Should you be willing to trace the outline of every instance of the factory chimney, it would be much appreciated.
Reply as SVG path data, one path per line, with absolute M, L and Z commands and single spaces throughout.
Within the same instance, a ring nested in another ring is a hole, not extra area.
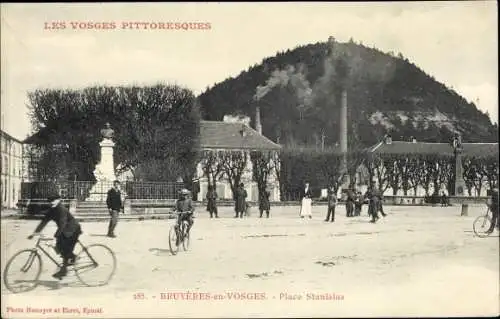
M 343 157 L 342 160 L 342 171 L 344 175 L 342 182 L 342 189 L 348 189 L 350 182 L 350 180 L 347 168 L 347 160 L 348 144 L 347 139 L 348 141 L 347 135 L 348 131 L 347 120 L 348 115 L 347 108 L 348 107 L 347 102 L 347 93 L 346 88 L 343 88 L 341 92 L 341 97 L 340 120 L 340 149 Z
M 262 135 L 262 128 L 260 114 L 260 106 L 258 105 L 256 106 L 255 117 L 255 129 L 258 133 Z

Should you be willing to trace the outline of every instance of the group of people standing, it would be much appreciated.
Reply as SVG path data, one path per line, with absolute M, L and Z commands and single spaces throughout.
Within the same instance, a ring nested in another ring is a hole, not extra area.
M 234 194 L 235 206 L 235 214 L 234 218 L 242 218 L 249 215 L 249 210 L 250 206 L 247 200 L 248 194 L 244 187 L 244 183 L 240 183 L 236 189 Z M 207 210 L 210 214 L 210 218 L 218 218 L 218 214 L 217 203 L 218 195 L 215 189 L 212 185 L 208 185 L 208 190 L 206 195 L 207 205 Z M 263 192 L 259 192 L 259 204 L 260 218 L 262 218 L 265 211 L 267 219 L 270 215 L 270 193 L 266 188 Z
M 379 219 L 378 212 L 381 212 L 382 216 L 386 216 L 385 211 L 384 213 L 382 202 L 383 198 L 381 193 L 372 187 L 363 195 L 360 191 L 355 192 L 355 191 L 351 189 L 347 190 L 345 203 L 346 207 L 346 217 L 351 217 L 360 216 L 363 204 L 368 201 L 368 214 L 371 218 L 370 222 L 374 223 Z M 306 182 L 301 195 L 301 205 L 299 214 L 301 218 L 306 218 L 304 217 L 312 218 L 312 192 L 309 183 Z M 335 222 L 335 210 L 338 203 L 337 192 L 333 186 L 328 187 L 327 199 L 328 203 L 326 220 L 324 222 Z

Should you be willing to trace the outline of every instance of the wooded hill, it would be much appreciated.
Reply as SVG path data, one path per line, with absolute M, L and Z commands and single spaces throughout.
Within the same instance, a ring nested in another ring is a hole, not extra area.
M 492 123 L 488 115 L 478 110 L 475 104 L 468 102 L 452 89 L 437 81 L 401 54 L 387 53 L 354 42 L 340 43 L 332 39 L 328 42 L 311 44 L 280 52 L 276 56 L 265 58 L 261 64 L 252 66 L 235 78 L 229 78 L 209 88 L 198 97 L 204 120 L 222 120 L 224 115 L 248 115 L 254 121 L 256 105 L 260 105 L 263 134 L 273 140 L 286 145 L 320 146 L 323 135 L 325 146 L 334 146 L 339 140 L 339 90 L 345 84 L 348 100 L 349 146 L 369 146 L 380 140 L 389 131 L 395 140 L 407 140 L 412 136 L 420 141 L 437 142 L 449 142 L 456 131 L 461 132 L 464 142 L 498 142 L 498 126 Z

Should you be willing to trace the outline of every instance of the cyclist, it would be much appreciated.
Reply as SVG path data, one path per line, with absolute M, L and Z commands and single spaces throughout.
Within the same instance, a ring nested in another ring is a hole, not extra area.
M 63 266 L 52 276 L 59 279 L 67 275 L 67 266 L 74 263 L 76 257 L 73 252 L 75 246 L 82 231 L 79 223 L 66 208 L 62 205 L 60 195 L 53 195 L 48 197 L 51 206 L 48 210 L 44 211 L 45 215 L 37 227 L 32 235 L 28 236 L 28 239 L 31 239 L 42 231 L 48 222 L 52 220 L 57 224 L 57 230 L 54 236 L 56 239 L 56 250 L 63 258 Z
M 499 229 L 499 221 L 498 217 L 499 213 L 498 206 L 499 205 L 498 188 L 494 188 L 491 192 L 491 201 L 488 205 L 492 213 L 492 218 L 490 227 L 487 232 L 491 234 L 494 230 L 495 226 Z
M 188 227 L 187 232 L 189 232 L 191 227 L 194 223 L 193 216 L 194 210 L 190 196 L 190 191 L 186 189 L 181 189 L 179 198 L 176 203 L 175 211 L 179 213 L 176 226 L 177 234 L 183 221 L 186 220 L 188 223 Z M 177 236 L 176 245 L 178 246 L 180 243 L 179 236 Z

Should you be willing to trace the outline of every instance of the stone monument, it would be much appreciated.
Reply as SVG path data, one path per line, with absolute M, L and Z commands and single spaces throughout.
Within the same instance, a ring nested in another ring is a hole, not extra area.
M 100 143 L 100 162 L 95 166 L 94 175 L 97 181 L 90 191 L 89 196 L 86 200 L 89 201 L 102 201 L 109 188 L 111 188 L 113 182 L 116 178 L 114 167 L 113 150 L 114 144 L 113 140 L 114 132 L 111 128 L 110 124 L 106 122 L 105 128 L 100 131 L 103 140 Z

